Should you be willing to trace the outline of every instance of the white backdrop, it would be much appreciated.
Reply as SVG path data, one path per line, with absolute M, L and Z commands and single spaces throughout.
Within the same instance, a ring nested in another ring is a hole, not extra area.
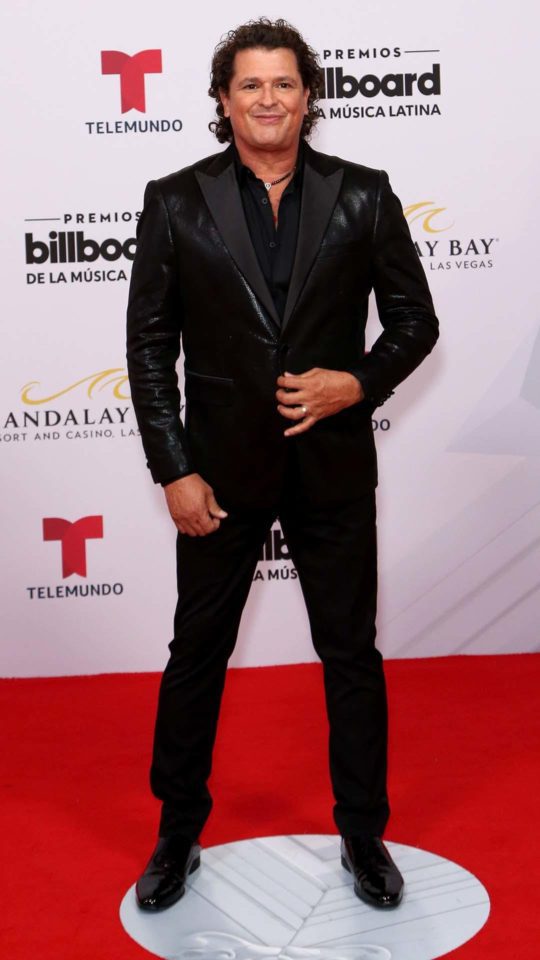
M 2 377 L 0 383 L 0 441 L 4 558 L 0 674 L 25 676 L 160 669 L 165 661 L 175 600 L 174 529 L 146 469 L 125 380 L 124 318 L 135 224 L 146 182 L 221 149 L 206 127 L 214 110 L 206 94 L 212 48 L 226 29 L 259 14 L 288 17 L 320 53 L 327 71 L 327 93 L 339 94 L 339 76 L 347 96 L 322 100 L 324 116 L 313 146 L 388 171 L 409 219 L 441 320 L 441 339 L 433 355 L 378 413 L 381 601 L 379 623 L 380 647 L 387 657 L 533 650 L 537 644 L 540 492 L 540 345 L 536 323 L 537 241 L 535 146 L 536 4 L 482 0 L 439 4 L 422 0 L 330 4 L 297 0 L 256 10 L 247 2 L 191 4 L 157 0 L 148 6 L 96 0 L 89 6 L 61 0 L 28 0 L 3 7 L 4 139 Z M 266 550 L 257 570 L 233 664 L 244 665 L 297 662 L 314 659 L 300 589 L 279 546 Z M 101 59 L 103 50 L 133 55 L 147 50 L 149 71 L 140 89 L 124 75 L 122 106 L 119 56 Z M 412 72 L 411 94 L 390 96 Z M 370 320 L 372 340 L 378 327 L 375 313 Z

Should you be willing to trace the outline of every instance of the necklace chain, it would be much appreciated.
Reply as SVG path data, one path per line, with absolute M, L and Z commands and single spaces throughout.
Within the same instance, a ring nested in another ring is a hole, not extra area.
M 263 181 L 265 187 L 268 192 L 271 188 L 271 187 L 278 184 L 283 181 L 289 177 L 294 173 L 295 167 L 294 167 L 289 171 L 275 180 L 267 181 Z

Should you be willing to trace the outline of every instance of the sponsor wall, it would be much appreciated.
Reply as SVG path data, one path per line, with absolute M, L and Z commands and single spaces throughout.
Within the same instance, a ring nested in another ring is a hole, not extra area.
M 313 146 L 388 171 L 405 211 L 436 301 L 442 332 L 436 352 L 375 415 L 374 426 L 380 461 L 380 646 L 387 657 L 532 650 L 537 645 L 540 494 L 540 345 L 535 314 L 537 223 L 532 211 L 535 134 L 529 93 L 533 83 L 533 4 L 521 3 L 512 17 L 502 0 L 435 4 L 423 0 L 330 4 L 297 0 L 260 10 L 243 1 L 186 8 L 169 0 L 157 0 L 148 8 L 96 0 L 88 9 L 60 0 L 44 5 L 31 1 L 3 11 L 5 186 L 2 238 L 3 294 L 3 373 L 0 385 L 0 445 L 4 542 L 0 674 L 27 676 L 160 669 L 165 662 L 175 600 L 174 529 L 145 465 L 129 395 L 124 356 L 124 316 L 136 226 L 146 182 L 221 149 L 207 128 L 214 111 L 206 94 L 211 50 L 225 30 L 259 13 L 288 16 L 320 53 L 325 72 L 323 115 Z M 314 659 L 298 581 L 277 524 L 261 554 L 233 663 L 239 665 L 297 662 Z M 379 332 L 375 311 L 370 319 L 371 340 Z

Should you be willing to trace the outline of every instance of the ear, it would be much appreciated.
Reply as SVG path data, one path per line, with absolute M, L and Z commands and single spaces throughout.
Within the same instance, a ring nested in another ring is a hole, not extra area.
M 229 101 L 230 103 L 229 97 L 227 93 L 224 89 L 220 88 L 219 93 L 220 98 L 223 108 L 224 112 L 224 116 L 228 118 L 230 115 Z

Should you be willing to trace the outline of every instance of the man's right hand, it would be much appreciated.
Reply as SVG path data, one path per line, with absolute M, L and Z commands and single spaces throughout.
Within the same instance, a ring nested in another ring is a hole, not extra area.
M 199 474 L 194 473 L 170 483 L 164 487 L 165 494 L 170 514 L 178 530 L 182 533 L 191 536 L 204 536 L 218 529 L 220 525 L 221 520 L 227 517 L 227 513 L 219 507 L 215 499 L 212 488 L 205 482 Z

